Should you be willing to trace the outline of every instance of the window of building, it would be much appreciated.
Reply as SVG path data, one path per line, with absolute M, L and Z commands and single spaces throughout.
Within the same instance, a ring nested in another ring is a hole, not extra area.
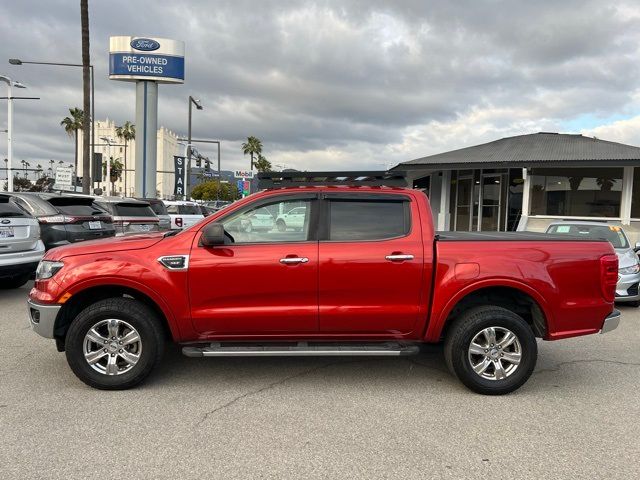
M 640 218 L 640 167 L 634 167 L 633 179 L 632 198 L 631 205 L 631 218 Z
M 531 186 L 530 197 L 531 215 L 570 216 L 601 217 L 619 217 L 622 191 L 623 168 L 533 168 L 531 172 Z
M 410 218 L 408 211 L 409 203 L 401 201 L 371 201 L 331 200 L 329 207 L 330 224 L 329 229 L 329 240 L 340 241 L 380 240 L 404 236 L 410 231 Z

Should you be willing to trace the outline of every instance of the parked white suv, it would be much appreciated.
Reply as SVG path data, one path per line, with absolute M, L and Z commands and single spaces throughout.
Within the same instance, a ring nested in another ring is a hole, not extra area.
M 304 221 L 307 216 L 306 207 L 296 207 L 285 213 L 278 215 L 276 222 L 276 226 L 279 231 L 283 232 L 287 230 L 287 229 L 302 230 L 304 226 Z
M 204 217 L 198 203 L 187 201 L 163 201 L 167 208 L 167 212 L 171 219 L 171 230 L 179 230 L 187 228 L 203 219 Z
M 38 221 L 17 205 L 10 201 L 10 197 L 6 195 L 0 195 L 0 288 L 4 289 L 21 287 L 29 280 L 36 270 L 39 262 L 44 255 L 45 247 L 40 237 L 40 229 Z

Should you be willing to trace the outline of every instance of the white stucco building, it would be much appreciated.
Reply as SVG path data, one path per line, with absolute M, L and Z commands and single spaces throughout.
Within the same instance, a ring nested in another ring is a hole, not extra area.
M 107 160 L 110 156 L 121 161 L 126 167 L 121 179 L 114 183 L 113 195 L 133 196 L 135 188 L 135 139 L 126 143 L 115 134 L 117 125 L 114 120 L 107 119 L 105 120 L 97 120 L 95 127 L 95 135 L 96 139 L 95 152 L 102 154 L 103 161 Z M 184 146 L 178 143 L 177 135 L 163 126 L 157 130 L 157 168 L 158 172 L 156 189 L 158 196 L 167 197 L 173 193 L 174 176 L 173 171 L 173 157 L 184 153 Z M 82 131 L 78 131 L 78 145 L 79 153 L 78 176 L 83 176 L 82 161 L 82 150 L 83 138 Z M 94 182 L 94 188 L 101 187 L 106 194 L 107 190 L 106 175 L 102 182 Z M 102 140 L 103 137 L 111 139 L 111 147 L 106 141 Z

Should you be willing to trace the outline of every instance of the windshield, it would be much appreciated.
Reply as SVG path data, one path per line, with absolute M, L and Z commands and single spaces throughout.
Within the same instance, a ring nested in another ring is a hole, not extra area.
M 597 239 L 603 239 L 609 241 L 614 248 L 628 248 L 629 246 L 627 239 L 621 227 L 613 225 L 586 225 L 567 224 L 563 225 L 552 225 L 548 228 L 547 233 L 556 234 L 560 234 Z

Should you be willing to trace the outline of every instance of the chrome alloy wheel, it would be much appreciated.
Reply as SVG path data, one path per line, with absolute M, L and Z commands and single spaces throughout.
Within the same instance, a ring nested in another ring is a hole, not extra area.
M 139 360 L 142 352 L 142 342 L 138 331 L 125 321 L 116 319 L 108 319 L 100 321 L 92 326 L 85 335 L 83 345 L 83 351 L 85 359 L 90 366 L 98 372 L 107 375 L 119 375 L 127 372 L 133 368 Z
M 501 380 L 507 378 L 515 372 L 520 364 L 522 356 L 522 348 L 520 342 L 515 334 L 511 331 L 505 328 L 504 327 L 488 327 L 482 330 L 474 336 L 469 345 L 468 352 L 468 359 L 471 366 L 475 373 L 484 379 L 493 380 Z

